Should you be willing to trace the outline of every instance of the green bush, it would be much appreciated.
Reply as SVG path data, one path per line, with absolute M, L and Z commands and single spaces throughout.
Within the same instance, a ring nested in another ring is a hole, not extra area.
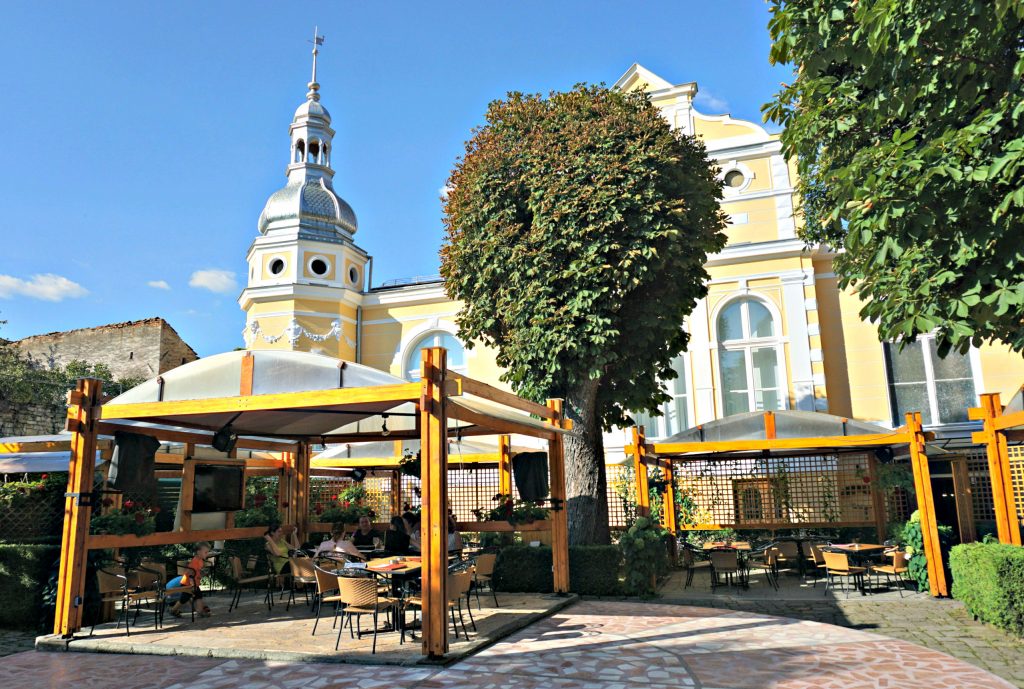
M 909 519 L 903 527 L 900 540 L 911 557 L 908 564 L 908 576 L 917 583 L 918 591 L 929 591 L 929 579 L 927 567 L 927 559 L 924 554 L 923 543 L 923 536 L 921 528 L 919 511 L 914 511 Z M 940 550 L 947 553 L 952 539 L 952 531 L 951 527 L 939 524 L 937 528 L 940 542 Z
M 499 591 L 549 593 L 553 591 L 552 560 L 552 551 L 550 547 L 509 546 L 499 551 L 493 575 L 494 588 Z M 617 546 L 575 546 L 569 548 L 570 591 L 582 595 L 618 595 L 622 592 L 619 577 L 621 555 Z
M 625 591 L 631 595 L 651 596 L 656 593 L 656 578 L 667 573 L 669 568 L 666 540 L 669 533 L 649 517 L 639 517 L 629 529 L 622 533 L 619 542 L 625 568 Z
M 50 577 L 50 571 L 59 557 L 60 547 L 55 545 L 23 544 L 0 544 L 0 627 L 36 628 L 42 624 L 43 590 Z
M 995 543 L 970 543 L 953 547 L 950 553 L 949 562 L 953 577 L 952 596 L 962 601 L 969 612 L 976 618 L 1024 638 L 1024 547 Z

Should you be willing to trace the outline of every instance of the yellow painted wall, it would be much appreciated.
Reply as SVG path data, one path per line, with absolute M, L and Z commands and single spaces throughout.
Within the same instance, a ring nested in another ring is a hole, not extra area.
M 999 344 L 984 344 L 979 349 L 978 353 L 981 364 L 984 389 L 977 391 L 981 393 L 999 393 L 1001 397 L 1001 402 L 1005 405 L 1024 384 L 1024 355 L 1012 352 L 1007 346 Z
M 756 125 L 738 120 L 716 118 L 712 119 L 696 115 L 694 119 L 694 134 L 705 139 L 719 139 L 763 133 L 761 129 Z

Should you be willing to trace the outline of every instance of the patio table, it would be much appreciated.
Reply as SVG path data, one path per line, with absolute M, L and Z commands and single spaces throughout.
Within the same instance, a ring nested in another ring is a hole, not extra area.
M 729 544 L 725 542 L 707 542 L 703 544 L 703 550 L 710 550 L 726 548 L 742 551 L 751 551 L 751 546 L 749 543 Z

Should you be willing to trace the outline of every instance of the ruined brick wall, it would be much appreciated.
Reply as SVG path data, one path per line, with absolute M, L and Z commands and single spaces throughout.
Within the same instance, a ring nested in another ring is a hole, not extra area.
M 48 435 L 60 432 L 63 428 L 66 415 L 66 407 L 53 407 L 42 404 L 33 404 L 11 405 L 4 403 L 0 403 L 0 437 L 15 436 Z
M 161 353 L 158 374 L 174 368 L 198 359 L 198 355 L 178 334 L 167 322 L 161 320 Z

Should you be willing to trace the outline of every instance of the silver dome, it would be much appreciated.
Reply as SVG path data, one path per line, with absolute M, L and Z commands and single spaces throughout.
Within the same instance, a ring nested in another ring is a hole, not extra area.
M 354 212 L 350 205 L 338 196 L 322 177 L 313 177 L 290 183 L 270 196 L 259 218 L 258 227 L 260 233 L 265 235 L 271 223 L 284 220 L 322 222 L 353 235 L 357 230 L 357 220 Z
M 322 119 L 328 124 L 332 121 L 330 115 L 326 108 L 317 100 L 310 99 L 301 104 L 294 113 L 294 120 L 297 121 L 302 118 L 312 117 Z

